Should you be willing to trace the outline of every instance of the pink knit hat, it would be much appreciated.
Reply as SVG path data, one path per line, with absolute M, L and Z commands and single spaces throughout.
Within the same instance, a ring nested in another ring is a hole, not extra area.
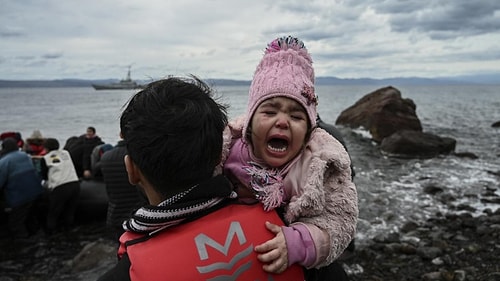
M 246 135 L 247 130 L 255 111 L 261 102 L 270 98 L 277 97 L 285 97 L 293 99 L 303 106 L 307 113 L 311 127 L 316 126 L 316 113 L 317 99 L 314 88 L 314 71 L 312 67 L 312 60 L 302 41 L 294 37 L 289 36 L 278 38 L 269 43 L 266 49 L 263 57 L 256 69 L 249 91 L 249 97 L 246 118 L 243 129 L 243 135 Z

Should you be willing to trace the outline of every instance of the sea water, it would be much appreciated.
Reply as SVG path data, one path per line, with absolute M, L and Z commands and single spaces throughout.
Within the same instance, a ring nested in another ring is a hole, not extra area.
M 500 207 L 486 199 L 492 194 L 499 196 L 500 146 L 500 128 L 492 128 L 492 124 L 500 119 L 500 85 L 399 86 L 392 85 L 401 91 L 402 97 L 412 99 L 417 107 L 417 115 L 422 122 L 423 130 L 443 137 L 450 137 L 457 140 L 456 152 L 469 152 L 477 155 L 479 159 L 461 158 L 451 155 L 427 159 L 406 159 L 388 158 L 382 155 L 366 130 L 339 127 L 345 138 L 356 172 L 355 181 L 359 195 L 359 218 L 357 240 L 359 244 L 380 232 L 396 230 L 409 220 L 422 221 L 434 214 L 459 211 L 459 206 L 465 204 L 474 207 L 477 215 L 487 208 L 494 209 Z M 94 126 L 104 142 L 114 144 L 119 140 L 119 116 L 124 106 L 136 90 L 122 90 L 96 91 L 92 88 L 0 88 L 0 132 L 19 131 L 26 140 L 35 129 L 39 129 L 44 137 L 55 137 L 63 146 L 67 138 L 84 134 L 87 126 Z M 319 98 L 318 111 L 324 121 L 333 124 L 341 112 L 369 93 L 382 87 L 364 85 L 360 86 L 320 86 L 316 88 Z M 221 103 L 229 104 L 228 115 L 233 118 L 245 113 L 247 101 L 248 86 L 215 86 L 216 96 Z M 423 192 L 426 185 L 440 188 L 454 199 L 448 199 Z

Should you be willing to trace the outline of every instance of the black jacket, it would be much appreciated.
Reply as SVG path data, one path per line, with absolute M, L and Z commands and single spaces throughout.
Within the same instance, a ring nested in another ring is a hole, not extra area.
M 129 218 L 130 214 L 136 209 L 146 204 L 147 202 L 146 198 L 137 187 L 129 183 L 124 161 L 124 157 L 127 153 L 124 141 L 120 141 L 114 148 L 104 153 L 101 158 L 100 165 L 108 196 L 109 201 L 108 205 L 107 222 L 108 226 L 114 226 L 119 227 L 125 219 Z

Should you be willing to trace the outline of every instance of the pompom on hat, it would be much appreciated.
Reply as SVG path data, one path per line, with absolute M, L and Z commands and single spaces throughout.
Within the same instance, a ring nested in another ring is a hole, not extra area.
M 276 97 L 284 97 L 292 99 L 296 101 L 303 106 L 307 113 L 311 128 L 316 127 L 317 101 L 317 96 L 315 95 L 314 84 L 315 76 L 311 57 L 301 40 L 291 36 L 277 38 L 268 44 L 263 57 L 257 67 L 250 87 L 248 104 L 246 118 L 242 132 L 245 136 L 254 113 L 258 106 L 265 100 Z

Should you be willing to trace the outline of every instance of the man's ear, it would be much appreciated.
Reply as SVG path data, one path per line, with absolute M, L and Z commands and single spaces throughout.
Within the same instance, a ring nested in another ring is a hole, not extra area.
M 140 181 L 141 180 L 140 176 L 141 174 L 138 167 L 137 166 L 132 160 L 129 156 L 130 155 L 125 155 L 124 160 L 125 165 L 127 173 L 128 173 L 128 177 L 130 184 L 135 185 L 137 185 Z

